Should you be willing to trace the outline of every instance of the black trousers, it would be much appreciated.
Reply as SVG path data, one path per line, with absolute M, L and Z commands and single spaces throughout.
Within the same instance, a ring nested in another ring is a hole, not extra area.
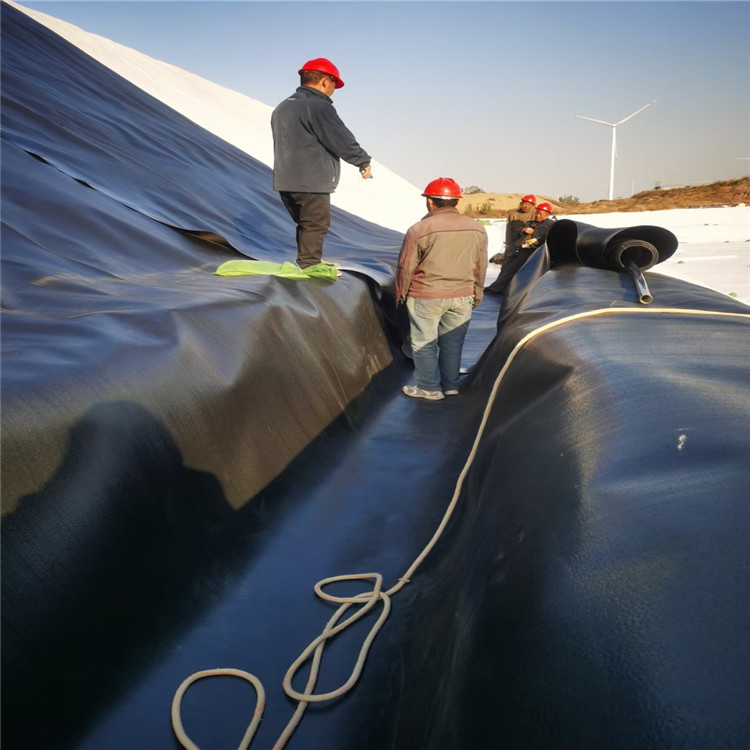
M 487 291 L 494 293 L 505 293 L 512 279 L 533 253 L 536 248 L 521 248 L 517 242 L 515 249 L 507 248 L 501 270 L 497 278 L 491 285 L 487 287 Z
M 300 268 L 305 268 L 321 262 L 324 241 L 330 222 L 330 193 L 309 193 L 280 191 L 280 197 L 290 215 L 296 224 L 297 262 Z

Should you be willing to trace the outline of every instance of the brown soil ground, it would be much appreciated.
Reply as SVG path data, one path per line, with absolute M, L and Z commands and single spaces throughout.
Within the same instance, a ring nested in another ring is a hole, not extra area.
M 505 217 L 509 211 L 518 207 L 521 198 L 525 193 L 504 194 L 498 193 L 477 193 L 465 196 L 459 200 L 458 209 L 461 213 L 478 217 L 483 216 L 488 218 L 499 217 Z M 556 213 L 560 203 L 546 196 L 536 195 L 537 203 L 548 202 L 554 207 Z
M 603 200 L 590 203 L 564 204 L 546 196 L 537 195 L 537 203 L 548 202 L 553 206 L 555 215 L 643 211 L 733 205 L 741 203 L 750 203 L 750 176 L 738 179 L 718 182 L 706 185 L 645 191 L 626 199 Z M 458 208 L 464 214 L 476 217 L 497 218 L 505 217 L 509 211 L 517 207 L 523 194 L 478 193 L 466 196 L 459 201 Z

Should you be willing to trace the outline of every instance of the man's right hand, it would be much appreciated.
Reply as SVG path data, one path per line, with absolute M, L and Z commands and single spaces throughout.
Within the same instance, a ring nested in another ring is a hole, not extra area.
M 371 163 L 359 169 L 361 176 L 362 174 L 362 179 L 372 179 Z

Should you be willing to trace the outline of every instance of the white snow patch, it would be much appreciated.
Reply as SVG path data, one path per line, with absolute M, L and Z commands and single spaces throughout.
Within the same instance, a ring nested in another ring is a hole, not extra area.
M 672 257 L 658 264 L 646 273 L 646 278 L 654 273 L 679 279 L 717 291 L 750 305 L 750 206 L 739 205 L 731 207 L 680 209 L 640 212 L 616 212 L 605 214 L 585 214 L 560 217 L 606 228 L 624 228 L 643 225 L 659 226 L 673 232 L 680 243 Z M 491 221 L 493 230 L 505 232 L 505 219 Z
M 627 227 L 641 225 L 652 225 L 662 227 L 674 233 L 681 245 L 698 242 L 702 243 L 739 242 L 750 241 L 750 207 L 743 205 L 728 207 L 675 209 L 638 212 L 616 212 L 605 214 L 568 215 L 561 217 L 609 228 Z

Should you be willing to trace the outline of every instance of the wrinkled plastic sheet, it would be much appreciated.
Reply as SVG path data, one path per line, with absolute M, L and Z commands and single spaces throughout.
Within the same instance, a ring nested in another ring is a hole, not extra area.
M 421 551 L 440 521 L 487 415 L 455 512 L 441 540 L 401 592 L 354 689 L 340 700 L 309 708 L 289 748 L 743 748 L 748 734 L 747 453 L 748 307 L 708 290 L 647 272 L 654 304 L 639 306 L 630 275 L 575 263 L 585 225 L 570 226 L 524 266 L 502 300 L 490 294 L 475 312 L 465 347 L 462 396 L 435 404 L 403 398 L 399 388 L 412 379 L 411 364 L 400 353 L 404 319 L 390 306 L 397 235 L 336 212 L 333 240 L 354 269 L 335 282 L 215 278 L 215 266 L 240 254 L 280 261 L 293 255 L 293 229 L 270 193 L 269 172 L 129 86 L 42 28 L 3 5 L 3 477 L 2 574 L 4 748 L 175 748 L 168 710 L 178 683 L 194 671 L 223 665 L 251 671 L 263 679 L 269 699 L 255 746 L 270 747 L 295 709 L 280 687 L 285 671 L 334 611 L 311 590 L 325 576 L 378 571 L 391 587 Z M 198 682 L 185 696 L 182 721 L 200 747 L 236 747 L 252 714 L 252 690 L 237 680 Z M 333 642 L 325 657 L 317 691 L 333 690 L 347 678 L 372 616 Z M 174 174 L 173 185 L 152 189 L 144 171 L 158 158 L 158 175 Z M 254 218 L 235 224 L 225 218 L 245 209 Z
M 223 261 L 244 256 L 294 258 L 294 227 L 276 194 L 270 192 L 270 170 L 165 107 L 30 19 L 3 4 L 3 386 L 4 466 L 3 513 L 15 507 L 21 497 L 40 488 L 63 463 L 68 431 L 95 405 L 114 401 L 138 403 L 159 419 L 176 439 L 187 464 L 219 476 L 232 506 L 240 505 L 266 484 L 392 360 L 380 311 L 394 323 L 392 274 L 385 274 L 385 259 L 397 252 L 400 235 L 335 210 L 331 253 L 355 248 L 364 262 L 347 266 L 352 273 L 335 283 L 223 279 L 211 275 Z M 26 460 L 29 443 L 34 445 L 35 461 Z M 372 307 L 373 294 L 383 301 L 381 308 Z M 210 234 L 220 245 L 195 236 Z

